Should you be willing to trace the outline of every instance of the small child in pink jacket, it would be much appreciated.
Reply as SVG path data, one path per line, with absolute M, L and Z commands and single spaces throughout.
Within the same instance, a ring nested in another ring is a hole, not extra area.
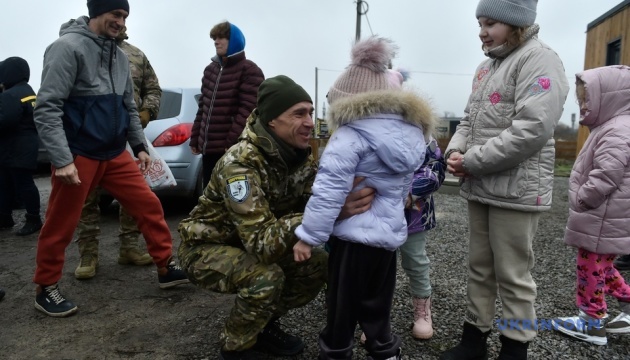
M 560 318 L 554 321 L 554 329 L 578 339 L 598 345 L 605 345 L 607 341 L 606 333 L 630 333 L 630 287 L 612 264 L 617 254 L 626 254 L 630 248 L 630 143 L 630 66 L 608 66 L 585 71 L 576 75 L 576 93 L 580 107 L 580 124 L 588 127 L 591 132 L 576 160 L 571 173 L 569 191 L 570 210 L 564 239 L 567 244 L 578 248 L 577 261 L 577 288 L 576 301 L 579 312 L 578 316 Z M 611 321 L 604 325 L 607 314 L 605 295 L 614 296 L 619 302 L 622 312 Z

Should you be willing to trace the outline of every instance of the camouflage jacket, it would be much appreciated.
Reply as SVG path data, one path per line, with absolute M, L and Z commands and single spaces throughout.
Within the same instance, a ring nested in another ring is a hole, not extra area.
M 294 235 L 294 231 L 301 222 L 304 209 L 311 194 L 311 189 L 317 170 L 317 164 L 310 154 L 306 161 L 295 169 L 289 170 L 281 157 L 275 140 L 267 134 L 257 133 L 253 126 L 257 120 L 256 113 L 252 112 L 237 145 L 232 146 L 216 165 L 209 183 L 195 208 L 191 211 L 190 216 L 180 223 L 178 229 L 183 243 L 214 243 L 238 247 L 257 257 L 261 262 L 269 264 L 288 254 L 297 240 Z
M 155 119 L 159 111 L 161 95 L 162 91 L 160 87 L 158 79 L 154 70 L 145 54 L 138 48 L 125 41 L 118 43 L 118 47 L 122 50 L 129 59 L 130 69 L 134 87 L 134 98 L 139 112 L 147 109 L 151 115 L 151 120 Z

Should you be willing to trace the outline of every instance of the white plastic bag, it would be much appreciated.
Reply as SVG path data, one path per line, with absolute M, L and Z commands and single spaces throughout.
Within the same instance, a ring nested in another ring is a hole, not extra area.
M 176 181 L 170 169 L 164 160 L 146 138 L 147 151 L 151 159 L 148 171 L 143 174 L 146 181 L 152 190 L 175 186 L 177 185 Z M 133 152 L 127 143 L 127 149 L 133 156 Z M 136 159 L 136 163 L 139 165 L 140 161 Z

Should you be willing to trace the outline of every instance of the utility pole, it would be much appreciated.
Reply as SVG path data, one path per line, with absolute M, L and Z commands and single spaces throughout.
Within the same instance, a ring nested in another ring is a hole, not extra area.
M 356 39 L 357 43 L 360 39 L 361 35 L 361 21 L 362 9 L 362 5 L 363 1 L 361 0 L 357 0 L 357 9 L 356 28 Z
M 315 131 L 314 132 L 315 136 L 318 136 L 317 132 L 318 114 L 318 67 L 315 67 L 315 97 L 314 116 L 315 114 L 314 121 L 314 127 Z

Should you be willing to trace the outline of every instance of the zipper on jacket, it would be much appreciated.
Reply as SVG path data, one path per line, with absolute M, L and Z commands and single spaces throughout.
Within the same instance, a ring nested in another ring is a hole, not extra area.
M 113 93 L 114 95 L 114 119 L 112 119 L 114 124 L 112 138 L 112 139 L 116 139 L 116 134 L 118 127 L 118 118 L 119 120 L 118 108 L 116 102 L 116 89 L 114 81 L 112 72 L 113 62 L 116 61 L 116 54 L 117 48 L 113 41 L 111 41 L 110 51 L 109 68 L 109 75 Z
M 204 134 L 204 141 L 202 149 L 202 155 L 205 155 L 208 141 L 208 133 L 210 122 L 210 117 L 213 110 L 214 102 L 216 98 L 216 95 L 220 81 L 223 69 L 224 68 L 222 64 L 220 66 L 220 71 L 219 71 L 213 92 L 210 105 L 208 111 L 208 113 L 206 117 L 206 124 Z

